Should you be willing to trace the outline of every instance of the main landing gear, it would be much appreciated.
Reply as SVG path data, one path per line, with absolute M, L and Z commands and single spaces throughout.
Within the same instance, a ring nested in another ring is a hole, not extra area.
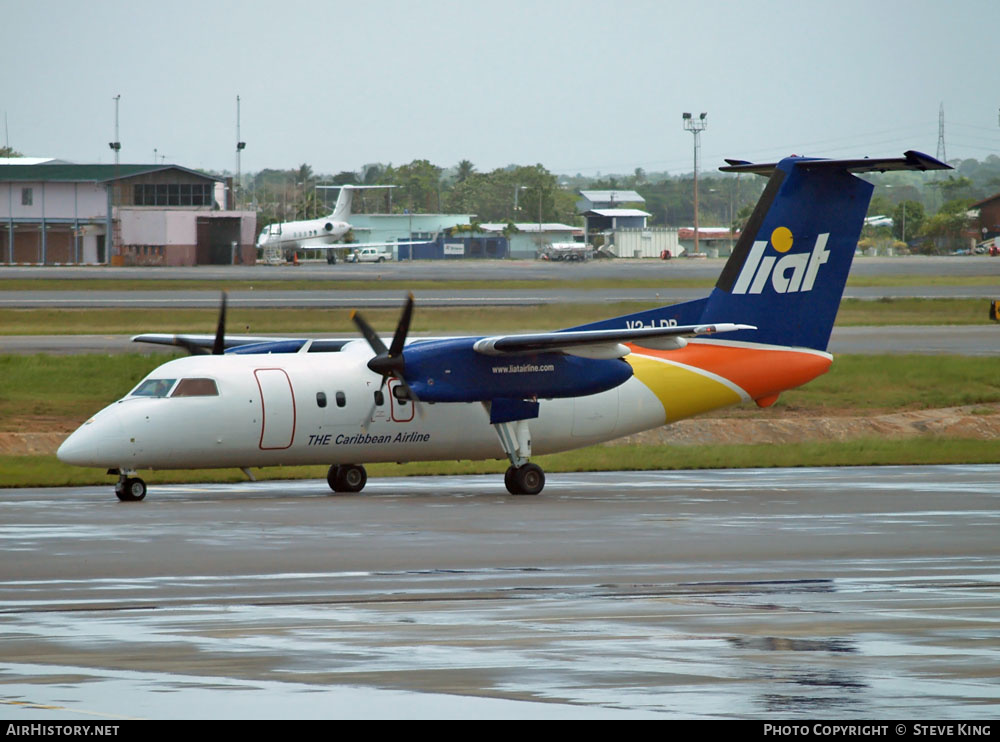
M 119 479 L 115 486 L 115 494 L 120 501 L 125 502 L 140 501 L 144 499 L 147 493 L 147 488 L 145 482 L 140 477 L 128 476 L 135 472 L 121 471 L 112 471 L 111 473 L 119 473 Z
M 509 493 L 513 495 L 538 495 L 544 487 L 545 479 L 544 471 L 538 465 L 531 463 L 526 463 L 521 466 L 510 466 L 506 472 L 504 479 L 505 485 Z
M 504 481 L 508 492 L 513 495 L 538 495 L 542 490 L 545 483 L 544 471 L 539 466 L 528 461 L 531 454 L 531 446 L 530 433 L 527 420 L 518 420 L 493 423 L 501 444 L 511 463 L 505 474 Z
M 360 492 L 364 487 L 367 481 L 367 473 L 362 465 L 333 465 L 328 469 L 327 481 L 331 489 L 335 492 Z

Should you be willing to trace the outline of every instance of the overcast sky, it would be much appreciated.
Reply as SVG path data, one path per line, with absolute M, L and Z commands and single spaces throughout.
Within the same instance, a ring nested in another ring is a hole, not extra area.
M 465 0 L 461 1 L 193 0 L 0 0 L 0 111 L 8 124 L 0 139 L 26 155 L 59 157 L 77 162 L 113 162 L 114 96 L 120 95 L 121 162 L 152 163 L 155 149 L 169 162 L 195 168 L 235 171 L 236 97 L 242 98 L 243 171 L 310 165 L 316 173 L 334 173 L 374 162 L 402 164 L 421 157 L 445 168 L 470 159 L 481 172 L 509 164 L 540 164 L 557 173 L 691 172 L 693 136 L 682 129 L 682 111 L 708 112 L 708 129 L 702 136 L 702 170 L 714 168 L 726 157 L 763 160 L 794 153 L 821 156 L 896 155 L 909 148 L 936 154 L 939 104 L 945 104 L 947 158 L 984 158 L 1000 151 L 1000 3 L 996 0 L 758 0 L 751 2 L 636 0 Z

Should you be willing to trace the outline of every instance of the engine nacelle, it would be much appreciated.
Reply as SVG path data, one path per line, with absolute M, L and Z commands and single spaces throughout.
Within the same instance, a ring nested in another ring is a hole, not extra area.
M 472 346 L 478 338 L 463 338 L 452 340 L 417 342 L 407 346 L 403 353 L 406 380 L 418 397 L 426 402 L 464 402 L 485 401 L 497 398 L 529 399 L 561 398 L 591 395 L 614 388 L 626 382 L 633 374 L 632 367 L 621 359 L 592 359 L 558 353 L 496 355 L 488 356 L 475 351 Z

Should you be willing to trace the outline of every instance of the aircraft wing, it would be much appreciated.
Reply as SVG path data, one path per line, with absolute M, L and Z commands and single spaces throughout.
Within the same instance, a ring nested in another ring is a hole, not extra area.
M 618 358 L 628 354 L 629 350 L 623 343 L 633 343 L 645 347 L 657 349 L 675 349 L 685 346 L 687 337 L 744 330 L 756 330 L 754 326 L 729 323 L 717 323 L 698 325 L 680 325 L 652 328 L 636 328 L 543 333 L 486 337 L 477 341 L 473 347 L 477 352 L 487 355 L 525 354 L 547 352 L 560 352 L 592 358 Z
M 326 245 L 301 245 L 296 249 L 309 250 L 325 250 L 345 248 L 351 250 L 356 248 L 375 247 L 382 247 L 415 245 L 432 244 L 432 241 L 427 241 L 422 241 L 375 242 L 357 243 L 344 243 L 340 242 Z
M 326 338 L 320 339 L 233 335 L 225 337 L 224 344 L 227 353 L 255 353 L 278 352 L 290 353 L 303 351 L 310 352 L 337 352 L 346 344 L 358 338 Z M 215 335 L 201 335 L 148 333 L 132 337 L 132 341 L 152 344 L 182 347 L 192 353 L 210 353 L 214 345 Z

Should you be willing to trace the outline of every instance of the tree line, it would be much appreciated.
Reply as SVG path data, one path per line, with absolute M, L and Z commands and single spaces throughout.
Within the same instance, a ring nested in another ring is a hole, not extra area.
M 576 206 L 580 190 L 635 190 L 645 201 L 620 206 L 634 206 L 649 212 L 649 226 L 691 226 L 694 222 L 693 174 L 648 173 L 638 167 L 631 174 L 596 177 L 557 175 L 540 164 L 508 166 L 481 173 L 469 159 L 445 169 L 423 158 L 401 165 L 374 163 L 333 174 L 316 174 L 308 163 L 287 170 L 267 169 L 245 175 L 237 186 L 240 205 L 258 211 L 258 227 L 281 221 L 319 217 L 331 212 L 337 193 L 320 185 L 392 185 L 393 189 L 358 192 L 353 210 L 364 213 L 443 213 L 472 215 L 474 223 L 555 222 L 583 226 Z M 867 226 L 863 233 L 863 245 L 889 244 L 922 252 L 948 251 L 968 245 L 973 224 L 968 214 L 971 204 L 1000 192 L 1000 156 L 991 154 L 982 161 L 972 159 L 952 160 L 953 171 L 931 175 L 906 171 L 865 175 L 876 186 L 868 214 L 892 218 L 892 226 Z M 743 227 L 766 182 L 759 176 L 725 174 L 712 171 L 699 174 L 699 221 L 702 226 Z M 12 148 L 0 147 L 0 158 L 21 156 Z
M 391 190 L 356 193 L 354 211 L 374 213 L 469 213 L 475 222 L 554 222 L 583 225 L 576 206 L 580 190 L 635 190 L 645 201 L 621 206 L 635 206 L 650 213 L 649 226 L 691 226 L 694 221 L 693 174 L 648 174 L 638 167 L 632 174 L 595 177 L 558 175 L 541 165 L 511 165 L 481 173 L 469 159 L 447 168 L 420 159 L 401 165 L 373 163 L 356 170 L 318 176 L 307 163 L 288 170 L 267 169 L 244 177 L 244 203 L 257 209 L 259 226 L 278 221 L 318 217 L 331 211 L 337 191 L 316 186 L 351 184 L 396 186 Z M 952 161 L 955 171 L 931 176 L 907 171 L 863 176 L 876 186 L 868 215 L 891 217 L 893 226 L 867 226 L 863 235 L 868 244 L 891 244 L 926 252 L 952 249 L 968 243 L 970 223 L 967 213 L 971 204 L 1000 191 L 1000 157 L 991 154 L 982 162 L 972 159 Z M 766 182 L 762 177 L 708 172 L 699 174 L 699 221 L 702 226 L 743 227 Z

